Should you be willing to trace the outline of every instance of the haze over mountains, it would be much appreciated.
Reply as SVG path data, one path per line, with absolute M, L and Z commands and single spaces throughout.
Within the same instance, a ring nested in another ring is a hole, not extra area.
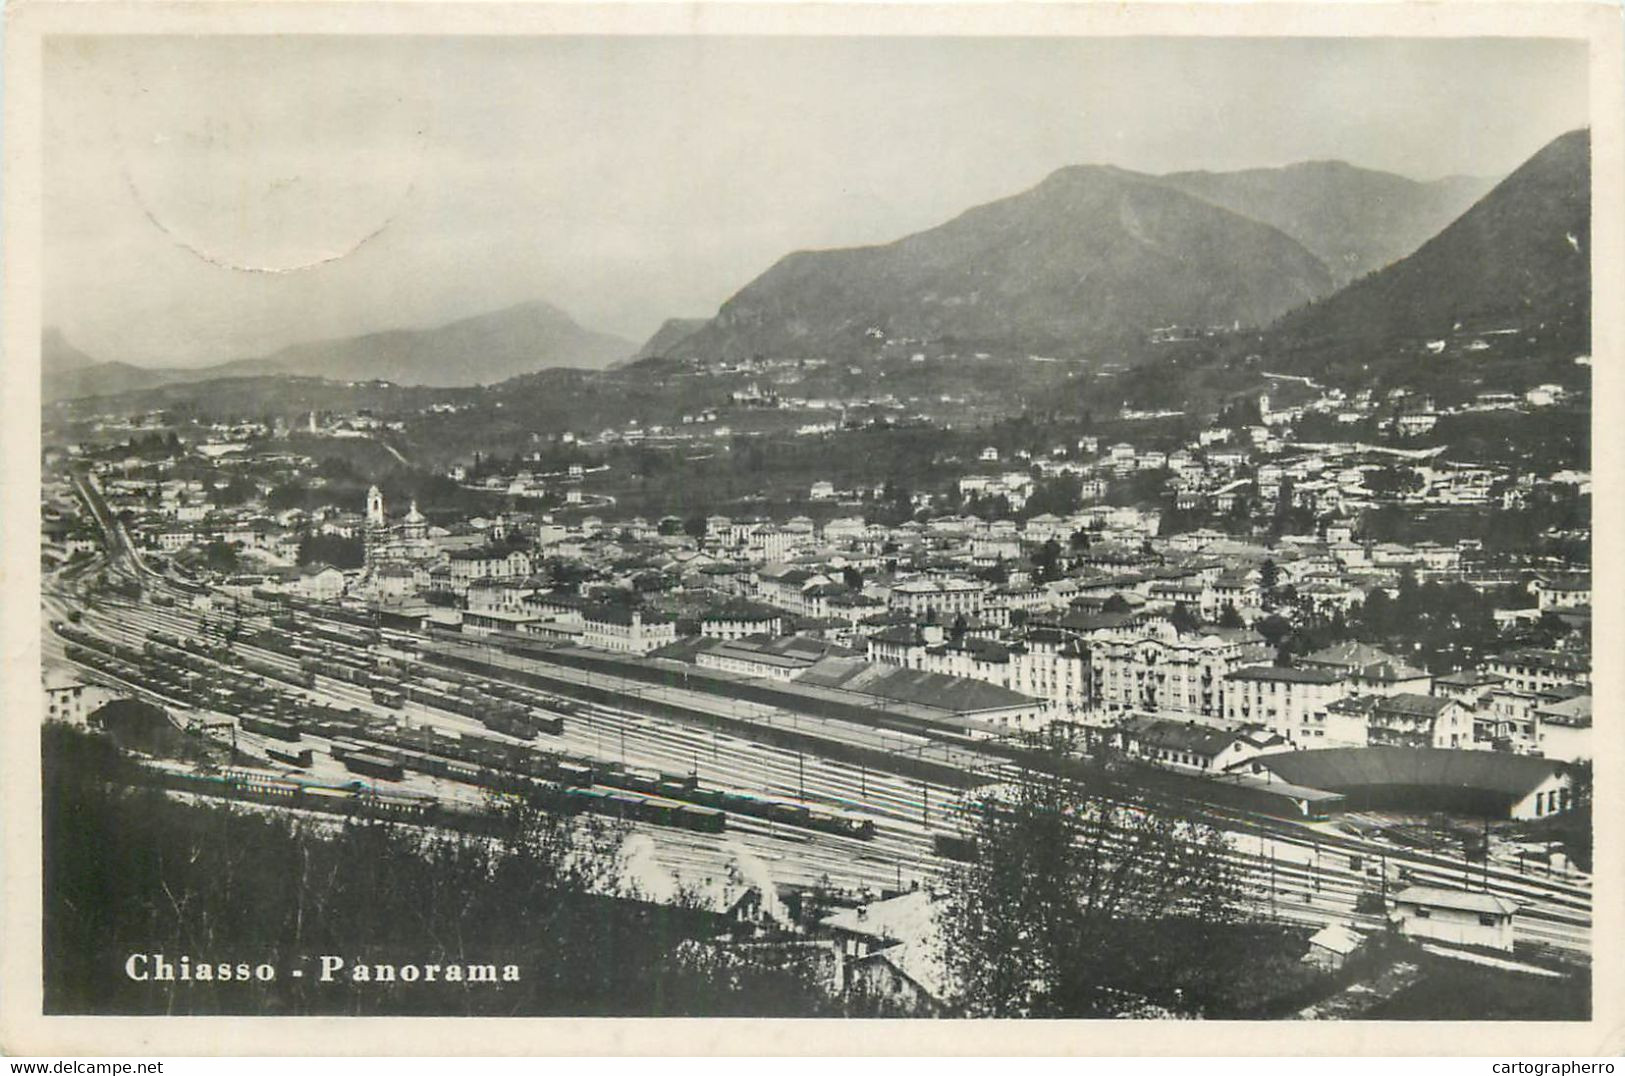
M 1270 225 L 1297 240 L 1324 263 L 1338 287 L 1409 254 L 1461 214 L 1495 184 L 1491 178 L 1456 176 L 1424 183 L 1389 173 L 1355 167 L 1342 161 L 1312 161 L 1274 169 L 1253 169 L 1227 173 L 1187 172 L 1165 175 L 1159 181 L 1232 211 Z
M 231 362 L 217 368 L 222 376 L 248 376 L 268 374 L 296 374 L 348 380 L 384 379 L 404 384 L 459 386 L 493 383 L 555 365 L 599 369 L 632 353 L 633 344 L 618 337 L 583 328 L 565 313 L 545 302 L 535 301 L 428 329 L 385 331 L 348 338 L 293 345 L 265 357 Z
M 703 318 L 669 318 L 660 327 L 638 350 L 629 361 L 635 361 L 650 357 L 663 356 L 679 343 L 706 325 L 709 319 Z
M 1378 339 L 1449 333 L 1458 322 L 1481 330 L 1489 322 L 1548 323 L 1551 328 L 1583 337 L 1590 325 L 1590 138 L 1587 129 L 1561 135 L 1492 189 L 1485 197 L 1409 257 L 1357 281 L 1328 299 L 1287 316 L 1275 327 L 1275 335 L 1305 343 Z
M 649 341 L 643 353 L 691 357 L 838 352 L 873 325 L 893 336 L 952 341 L 961 347 L 1069 353 L 1146 333 L 1159 326 L 1261 325 L 1415 249 L 1470 206 L 1492 181 L 1458 177 L 1427 183 L 1336 162 L 1311 162 L 1287 167 L 1224 173 L 1190 172 L 1153 176 L 1100 165 L 1061 168 L 1032 190 L 970 210 L 953 221 L 888 245 L 791 254 L 728 300 L 710 324 L 679 343 Z
M 671 318 L 642 347 L 583 327 L 546 302 L 533 302 L 427 329 L 399 330 L 296 345 L 268 355 L 199 368 L 152 369 L 95 360 L 49 329 L 43 340 L 46 400 L 220 377 L 299 375 L 448 387 L 487 384 L 561 365 L 593 369 L 651 356 L 717 361 L 761 355 L 839 358 L 864 352 L 874 334 L 926 341 L 943 351 L 1054 355 L 1102 353 L 1164 325 L 1272 327 L 1271 338 L 1302 343 L 1447 331 L 1457 319 L 1520 313 L 1584 324 L 1589 314 L 1589 135 L 1583 129 L 1560 137 L 1482 197 L 1490 181 L 1457 177 L 1426 184 L 1333 161 L 1227 173 L 1187 172 L 1154 177 L 1105 165 L 1061 168 L 1030 190 L 968 210 L 942 225 L 878 246 L 791 253 L 741 289 L 710 319 Z
M 1139 337 L 1158 325 L 1261 324 L 1331 289 L 1331 279 L 1321 261 L 1280 231 L 1123 169 L 1089 166 L 1058 170 L 1030 191 L 969 210 L 946 224 L 883 246 L 790 254 L 724 304 L 714 320 L 669 351 L 676 357 L 744 358 L 754 354 L 815 356 L 843 352 L 873 327 L 889 336 L 953 342 L 965 349 L 1024 350 L 1040 354 L 1073 353 L 1081 346 Z
M 544 368 L 567 366 L 600 369 L 632 354 L 635 345 L 618 337 L 584 328 L 562 311 L 538 300 L 424 330 L 395 330 L 290 346 L 269 355 L 197 368 L 147 369 L 116 362 L 84 364 L 90 360 L 54 331 L 46 332 L 44 364 L 47 400 L 210 378 L 276 375 L 315 376 L 341 380 L 386 380 L 401 384 L 453 387 L 494 383 Z

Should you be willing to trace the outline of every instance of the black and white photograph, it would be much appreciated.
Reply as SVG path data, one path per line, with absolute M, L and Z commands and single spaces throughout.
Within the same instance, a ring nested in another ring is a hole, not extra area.
M 824 1021 L 830 1035 L 879 1019 L 1179 1022 L 1590 1022 L 1606 844 L 1593 839 L 1593 766 L 1619 730 L 1593 730 L 1593 124 L 1616 158 L 1618 102 L 1596 100 L 1594 41 L 1562 31 L 1496 35 L 995 33 L 718 31 L 698 19 L 684 31 L 386 33 L 80 29 L 37 39 L 38 587 L 11 612 L 38 650 L 5 744 L 38 774 L 38 983 L 7 1001 L 47 1017 L 751 1017 Z M 8 480 L 31 485 L 36 459 L 12 457 Z

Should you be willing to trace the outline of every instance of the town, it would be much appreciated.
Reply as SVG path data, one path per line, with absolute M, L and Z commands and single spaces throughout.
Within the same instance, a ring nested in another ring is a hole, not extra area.
M 1603 1025 L 1593 816 L 1609 718 L 1593 733 L 1593 616 L 1610 576 L 1593 568 L 1593 502 L 1611 456 L 1593 385 L 1593 270 L 1616 244 L 1592 224 L 1593 162 L 1618 159 L 1597 91 L 1605 51 L 1580 32 L 1462 36 L 1429 10 L 1426 37 L 1120 34 L 1132 11 L 1043 11 L 985 38 L 968 7 L 924 34 L 899 10 L 885 34 L 835 33 L 839 13 L 811 9 L 785 34 L 717 10 L 581 34 L 562 10 L 517 33 L 337 33 L 48 35 L 41 44 L 43 259 L 19 320 L 40 346 L 20 455 L 39 464 L 38 716 L 15 754 L 39 756 L 40 941 L 43 1013 L 56 1016 L 528 1017 L 562 1021 L 516 1048 L 569 1051 L 580 1018 L 859 1018 L 804 1033 L 815 1050 L 904 1048 L 876 1018 L 953 1018 L 1028 1052 L 1037 1020 L 1119 1050 L 1210 1050 L 1212 1021 L 1337 1021 L 1360 1050 L 1373 1022 L 1542 1024 L 1547 1048 Z M 697 1022 L 699 1051 L 752 1049 L 731 1024 Z M 613 1050 L 641 1049 L 626 1021 L 602 1021 Z M 1335 1054 L 1336 1030 L 1319 1025 L 1303 1043 Z M 473 1024 L 447 1048 L 494 1046 Z
M 189 730 L 233 747 L 233 777 L 207 791 L 263 800 L 365 778 L 375 801 L 463 820 L 480 814 L 491 767 L 560 783 L 555 808 L 614 813 L 655 834 L 639 883 L 655 893 L 698 886 L 717 910 L 798 931 L 782 900 L 815 893 L 848 948 L 929 1011 L 944 1004 L 941 968 L 848 921 L 903 915 L 908 931 L 930 931 L 933 880 L 965 847 L 966 806 L 1046 742 L 1140 797 L 1161 797 L 1235 824 L 1270 914 L 1323 929 L 1334 948 L 1385 916 L 1422 937 L 1432 930 L 1394 896 L 1494 904 L 1476 945 L 1575 960 L 1587 949 L 1587 862 L 1566 820 L 1590 804 L 1589 475 L 1562 453 L 1520 463 L 1427 441 L 1438 422 L 1539 421 L 1589 407 L 1584 381 L 1440 403 L 1406 390 L 1346 392 L 1275 375 L 1210 415 L 1124 409 L 1090 434 L 942 435 L 928 486 L 819 477 L 794 490 L 765 477 L 756 512 L 629 515 L 627 469 L 707 443 L 720 455 L 761 452 L 764 442 L 838 444 L 891 426 L 848 416 L 877 402 L 788 400 L 759 386 L 773 371 L 757 364 L 735 373 L 753 384 L 675 422 L 550 435 L 544 449 L 412 469 L 391 438 L 471 405 L 221 419 L 64 409 L 46 452 L 42 562 L 48 572 L 48 715 L 81 718 L 128 692 L 184 715 Z M 773 867 L 696 835 L 737 832 L 738 818 L 816 839 Z M 1487 510 L 1528 521 L 1487 532 L 1458 518 Z M 389 456 L 379 483 L 350 461 Z M 545 756 L 528 746 L 541 733 L 560 742 Z M 1336 867 L 1325 849 L 1349 842 Z

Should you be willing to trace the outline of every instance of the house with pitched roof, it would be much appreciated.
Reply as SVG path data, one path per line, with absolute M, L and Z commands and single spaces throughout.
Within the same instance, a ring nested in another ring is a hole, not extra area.
M 1348 674 L 1350 687 L 1357 692 L 1372 694 L 1429 694 L 1432 689 L 1433 677 L 1424 670 L 1408 665 L 1390 653 L 1365 643 L 1346 640 L 1296 659 L 1294 665 L 1307 668 L 1340 669 Z
M 1291 750 L 1291 744 L 1275 734 L 1256 729 L 1223 729 L 1190 721 L 1145 716 L 1127 718 L 1117 728 L 1118 740 L 1124 754 L 1173 769 L 1206 774 L 1222 773 L 1266 752 Z
M 1514 921 L 1519 908 L 1515 901 L 1496 895 L 1430 886 L 1417 885 L 1405 888 L 1390 898 L 1389 920 L 1404 937 L 1444 942 L 1449 944 L 1487 948 L 1510 952 L 1514 949 Z

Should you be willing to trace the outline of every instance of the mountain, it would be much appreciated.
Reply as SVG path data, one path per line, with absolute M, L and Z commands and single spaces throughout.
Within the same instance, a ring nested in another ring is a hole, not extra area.
M 683 340 L 707 324 L 708 318 L 669 318 L 659 328 L 628 361 L 633 362 L 652 357 L 663 357 Z
M 213 376 L 232 377 L 277 374 L 327 377 L 336 380 L 387 380 L 395 383 L 449 387 L 492 383 L 548 367 L 564 366 L 602 368 L 632 353 L 631 342 L 581 327 L 565 313 L 544 302 L 536 301 L 422 330 L 391 330 L 346 338 L 292 345 L 265 357 L 235 361 L 209 368 Z
M 1143 337 L 1158 326 L 1260 325 L 1332 289 L 1331 277 L 1319 259 L 1286 234 L 1140 174 L 1109 167 L 1077 166 L 1060 169 L 1029 191 L 969 210 L 941 226 L 880 246 L 792 253 L 731 297 L 710 322 L 672 347 L 672 357 L 732 359 L 761 354 L 810 357 L 863 351 L 872 333 L 940 342 L 961 348 L 1063 355 Z
M 58 328 L 48 328 L 42 333 L 41 350 L 42 401 L 48 403 L 81 396 L 113 394 L 156 386 L 172 379 L 167 371 L 152 370 L 123 363 L 101 361 L 76 348 Z
M 1220 173 L 1186 172 L 1162 176 L 1161 182 L 1236 213 L 1269 224 L 1298 241 L 1325 264 L 1339 287 L 1412 253 L 1462 213 L 1491 188 L 1493 179 L 1459 176 L 1424 183 L 1389 173 L 1359 168 L 1340 161 L 1312 161 L 1284 167 Z
M 48 375 L 75 372 L 98 364 L 98 360 L 76 348 L 58 328 L 46 328 L 42 334 L 41 347 L 41 358 L 42 370 Z
M 1590 314 L 1590 138 L 1585 129 L 1559 136 L 1497 185 L 1476 204 L 1408 258 L 1365 277 L 1328 298 L 1287 315 L 1272 329 L 1271 337 L 1297 345 L 1447 335 L 1458 322 L 1474 327 L 1514 322 L 1524 325 L 1543 323 L 1573 335 L 1587 332 Z
M 100 362 L 73 347 L 58 329 L 48 329 L 41 335 L 45 401 L 124 392 L 213 379 L 277 376 L 319 377 L 339 381 L 386 380 L 397 384 L 457 387 L 492 383 L 551 367 L 603 368 L 631 354 L 634 345 L 618 337 L 585 329 L 557 308 L 536 301 L 422 330 L 391 330 L 347 338 L 296 344 L 266 356 L 197 367 L 148 369 L 121 362 Z

